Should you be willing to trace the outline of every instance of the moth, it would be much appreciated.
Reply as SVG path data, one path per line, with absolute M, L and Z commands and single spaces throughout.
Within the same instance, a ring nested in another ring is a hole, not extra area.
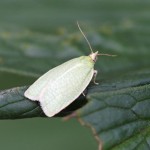
M 76 58 L 70 60 L 50 70 L 38 79 L 25 91 L 24 96 L 33 101 L 39 101 L 42 109 L 44 112 L 46 116 L 51 117 L 58 113 L 70 104 L 81 95 L 92 79 L 93 78 L 94 79 L 94 83 L 97 84 L 95 81 L 97 73 L 97 70 L 94 69 L 94 66 L 99 55 L 113 56 L 115 55 L 103 54 L 99 53 L 98 51 L 94 52 L 93 51 L 91 46 L 88 40 L 77 22 L 78 27 L 88 44 L 91 51 L 91 54 L 87 56 L 83 56 Z

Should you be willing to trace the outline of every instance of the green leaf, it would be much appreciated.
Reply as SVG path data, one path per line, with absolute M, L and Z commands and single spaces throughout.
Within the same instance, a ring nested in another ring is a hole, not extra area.
M 38 117 L 43 116 L 43 112 L 38 104 L 38 103 L 31 101 L 27 99 L 23 96 L 24 90 L 28 89 L 26 88 L 28 87 L 24 87 L 18 88 L 20 87 L 12 89 L 3 91 L 0 92 L 0 119 L 16 119 L 23 118 L 34 117 Z
M 122 88 L 118 87 L 115 83 L 116 87 L 109 85 L 109 82 L 101 85 L 97 87 L 90 88 L 88 97 L 89 101 L 87 105 L 80 110 L 79 110 L 78 114 L 82 119 L 85 124 L 90 124 L 94 129 L 96 133 L 96 137 L 98 137 L 103 144 L 103 148 L 107 150 L 107 149 L 118 150 L 135 149 L 142 146 L 147 147 L 150 135 L 150 105 L 150 80 L 146 82 L 142 79 L 141 82 L 136 84 L 132 84 L 131 86 Z M 149 147 L 142 149 L 149 149 Z M 150 71 L 148 76 L 150 77 Z

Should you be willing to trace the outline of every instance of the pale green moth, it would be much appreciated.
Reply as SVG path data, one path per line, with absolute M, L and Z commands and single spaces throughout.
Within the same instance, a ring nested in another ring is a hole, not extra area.
M 26 90 L 24 95 L 28 98 L 33 101 L 39 101 L 42 108 L 42 109 L 46 115 L 46 116 L 51 117 L 53 116 L 62 110 L 70 104 L 77 98 L 78 98 L 80 94 L 82 94 L 85 89 L 88 85 L 94 76 L 94 82 L 96 85 L 95 80 L 98 71 L 94 70 L 94 65 L 97 59 L 98 55 L 103 55 L 112 56 L 114 55 L 104 54 L 98 54 L 98 52 L 93 52 L 93 51 L 89 42 L 80 27 L 78 23 L 77 24 L 79 29 L 83 35 L 87 42 L 91 50 L 91 54 L 88 56 L 83 56 L 76 58 L 70 60 L 50 70 L 38 79 Z

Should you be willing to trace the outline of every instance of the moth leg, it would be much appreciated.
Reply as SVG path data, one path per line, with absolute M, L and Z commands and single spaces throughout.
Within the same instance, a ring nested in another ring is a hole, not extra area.
M 85 93 L 83 92 L 82 93 L 82 94 L 85 98 Z
M 98 71 L 96 70 L 94 70 L 93 79 L 94 84 L 99 85 L 97 84 L 100 84 L 95 81 L 96 79 L 96 75 L 97 77 Z
M 82 93 L 83 96 L 86 97 L 87 91 L 87 89 L 85 89 Z

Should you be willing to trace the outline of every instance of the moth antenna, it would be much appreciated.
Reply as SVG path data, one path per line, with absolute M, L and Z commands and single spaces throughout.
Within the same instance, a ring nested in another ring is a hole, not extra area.
M 93 52 L 93 50 L 90 43 L 84 33 L 80 27 L 79 23 L 78 22 L 77 20 L 77 25 L 80 31 L 84 37 L 86 41 L 87 42 L 89 47 L 91 51 L 92 54 Z
M 115 57 L 116 56 L 118 55 L 105 54 L 97 54 L 98 56 L 102 55 Z

